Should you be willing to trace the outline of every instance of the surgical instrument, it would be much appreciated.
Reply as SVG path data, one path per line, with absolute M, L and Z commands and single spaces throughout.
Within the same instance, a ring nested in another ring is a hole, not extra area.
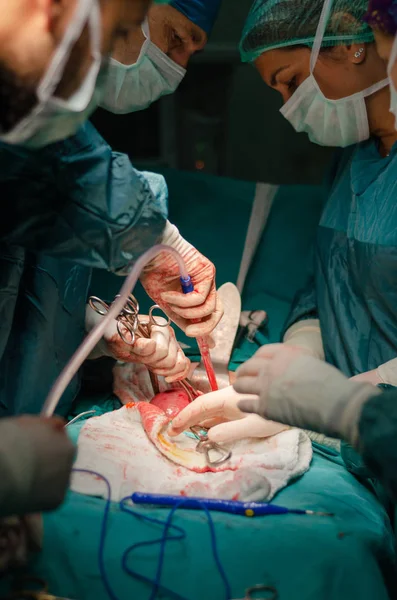
M 223 448 L 222 446 L 208 439 L 208 429 L 198 426 L 194 426 L 189 429 L 193 435 L 198 441 L 196 448 L 196 451 L 204 454 L 208 466 L 218 466 L 223 464 L 231 458 L 232 452 Z M 211 456 L 215 453 L 215 457 Z
M 185 497 L 183 507 L 187 509 L 200 510 L 204 506 L 211 511 L 222 512 L 249 517 L 273 515 L 291 514 L 317 516 L 322 517 L 334 517 L 333 513 L 300 509 L 292 509 L 269 503 L 243 502 L 227 500 L 192 497 Z M 171 507 L 181 502 L 181 496 L 172 496 L 157 494 L 141 493 L 137 492 L 131 495 L 132 501 L 136 504 L 141 504 L 156 505 L 166 507 Z
M 143 254 L 137 259 L 122 286 L 119 296 L 111 305 L 108 312 L 100 322 L 93 328 L 73 355 L 56 380 L 46 399 L 41 412 L 42 416 L 49 417 L 53 415 L 65 390 L 83 363 L 88 357 L 103 336 L 108 325 L 112 319 L 116 319 L 124 307 L 145 265 L 161 252 L 166 252 L 171 253 L 178 264 L 181 277 L 186 280 L 189 276 L 183 259 L 177 251 L 170 247 L 165 245 L 156 245 Z
M 212 392 L 219 390 L 217 382 L 214 368 L 212 362 L 209 350 L 209 346 L 206 339 L 202 337 L 198 337 L 197 342 L 207 375 Z M 183 293 L 188 294 L 194 292 L 194 288 L 192 280 L 189 274 L 187 277 L 181 277 L 180 279 Z M 200 322 L 200 320 L 195 320 L 192 322 Z
M 136 298 L 130 293 L 127 302 L 117 317 L 117 330 L 123 342 L 129 345 L 134 345 L 136 338 L 139 337 L 149 338 L 153 326 L 162 327 L 168 327 L 172 321 L 165 314 L 165 318 L 157 317 L 158 321 L 152 313 L 156 310 L 162 310 L 158 305 L 154 305 L 149 309 L 148 322 L 146 323 L 139 319 L 139 304 Z M 89 305 L 97 314 L 104 316 L 109 312 L 110 308 L 109 304 L 97 297 L 91 296 L 89 299 Z M 116 296 L 115 300 L 120 297 Z

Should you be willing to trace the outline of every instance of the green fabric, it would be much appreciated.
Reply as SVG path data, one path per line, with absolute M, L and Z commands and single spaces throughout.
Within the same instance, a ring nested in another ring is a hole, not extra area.
M 389 596 L 383 578 L 392 590 L 394 583 L 394 561 L 393 536 L 387 516 L 373 495 L 359 484 L 344 468 L 336 453 L 320 451 L 315 454 L 311 469 L 306 475 L 283 491 L 275 498 L 278 504 L 291 507 L 335 511 L 335 518 L 323 518 L 288 515 L 252 519 L 222 515 L 214 515 L 220 557 L 232 586 L 233 598 L 242 598 L 247 587 L 259 583 L 276 586 L 280 599 L 298 598 L 302 600 L 350 600 L 355 597 L 364 600 L 387 600 Z M 89 600 L 104 600 L 108 598 L 100 578 L 97 555 L 100 529 L 105 504 L 103 500 L 71 493 L 61 510 L 45 516 L 44 551 L 35 566 L 35 572 L 49 582 L 51 591 L 71 598 Z M 224 599 L 223 589 L 213 561 L 205 517 L 201 513 L 184 511 L 177 514 L 174 522 L 187 530 L 188 540 L 167 545 L 163 583 L 189 600 Z M 126 548 L 138 541 L 160 538 L 161 530 L 120 512 L 117 505 L 113 505 L 109 522 L 105 554 L 105 565 L 111 583 L 119 599 L 135 598 L 146 600 L 151 596 L 148 586 L 131 579 L 121 571 L 121 557 Z M 159 548 L 155 545 L 132 555 L 129 566 L 153 578 L 157 565 Z M 141 510 L 144 514 L 163 519 L 168 515 L 168 510 Z M 171 597 L 165 594 L 157 596 L 165 600 Z
M 367 483 L 365 488 L 346 468 L 339 453 L 314 444 L 315 454 L 310 471 L 279 494 L 274 502 L 294 508 L 308 508 L 336 512 L 334 519 L 291 515 L 253 519 L 214 514 L 220 556 L 233 588 L 233 598 L 242 598 L 247 587 L 260 583 L 276 586 L 280 599 L 319 600 L 348 600 L 352 598 L 386 600 L 395 593 L 395 559 L 393 533 L 386 513 Z M 279 189 L 267 227 L 247 280 L 243 303 L 245 309 L 266 309 L 269 314 L 269 332 L 253 345 L 245 340 L 233 359 L 232 367 L 252 355 L 261 343 L 278 339 L 295 291 L 304 282 L 311 244 L 322 207 L 322 189 L 292 186 Z M 179 226 L 183 234 L 214 260 L 218 270 L 218 283 L 236 280 L 255 191 L 254 184 L 168 171 L 165 175 L 170 189 L 171 220 Z M 49 581 L 51 591 L 74 599 L 103 600 L 107 598 L 98 569 L 98 542 L 105 502 L 101 500 L 71 493 L 61 510 L 45 516 L 44 551 L 35 565 L 35 572 Z M 224 598 L 222 585 L 213 562 L 205 518 L 201 513 L 183 511 L 177 515 L 175 522 L 187 530 L 187 541 L 172 543 L 167 547 L 163 583 L 189 600 Z M 121 512 L 113 505 L 109 521 L 105 560 L 108 576 L 118 597 L 145 600 L 151 596 L 148 587 L 129 578 L 121 570 L 121 555 L 133 542 L 157 539 L 161 531 Z M 159 546 L 148 547 L 132 556 L 130 566 L 152 577 L 157 567 Z M 94 285 L 96 293 L 108 298 L 117 293 L 122 280 L 99 277 L 95 274 Z M 94 403 L 97 412 L 113 410 L 113 397 L 96 397 L 75 405 L 74 414 L 88 409 Z M 153 517 L 167 518 L 168 510 L 150 510 L 143 511 Z M 84 423 L 70 426 L 69 434 L 75 441 Z M 189 196 L 189 210 L 185 210 L 187 192 Z M 151 302 L 140 298 L 147 308 Z M 210 208 L 212 219 L 206 219 Z M 170 596 L 158 594 L 164 600 Z
M 324 2 L 323 0 L 255 0 L 245 24 L 240 45 L 240 51 L 243 62 L 252 62 L 265 52 L 273 49 L 301 45 L 312 46 L 316 32 Z M 347 44 L 373 41 L 373 34 L 370 28 L 362 19 L 368 8 L 368 0 L 334 0 L 322 45 L 323 47 L 341 44 Z

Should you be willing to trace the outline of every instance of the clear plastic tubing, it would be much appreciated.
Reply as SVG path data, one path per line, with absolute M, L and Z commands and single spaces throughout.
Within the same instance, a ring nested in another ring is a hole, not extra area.
M 156 245 L 141 256 L 135 263 L 131 271 L 127 277 L 120 291 L 120 295 L 112 304 L 106 316 L 94 328 L 86 337 L 83 342 L 73 355 L 55 382 L 47 397 L 41 412 L 42 416 L 49 417 L 53 415 L 63 394 L 75 375 L 101 339 L 110 321 L 117 318 L 127 302 L 129 295 L 134 288 L 141 272 L 147 263 L 151 261 L 156 255 L 163 251 L 171 253 L 178 264 L 180 272 L 181 280 L 187 280 L 189 277 L 184 261 L 177 251 L 170 247 L 165 245 Z

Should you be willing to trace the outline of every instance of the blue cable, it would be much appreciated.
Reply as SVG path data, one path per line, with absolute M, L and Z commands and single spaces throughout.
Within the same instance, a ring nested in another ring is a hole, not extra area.
M 104 552 L 107 530 L 107 525 L 111 502 L 111 487 L 107 478 L 99 473 L 86 469 L 73 469 L 73 472 L 89 474 L 99 478 L 106 483 L 107 491 L 107 495 L 105 507 L 102 520 L 100 538 L 98 553 L 98 564 L 101 577 L 107 592 L 111 600 L 120 600 L 114 592 L 107 577 L 104 558 Z
M 163 526 L 163 536 L 159 539 L 134 544 L 125 550 L 122 559 L 122 568 L 128 575 L 152 585 L 150 600 L 155 600 L 158 591 L 162 590 L 177 600 L 188 600 L 180 595 L 161 584 L 161 579 L 164 562 L 166 545 L 167 541 L 180 541 L 186 538 L 186 531 L 182 528 L 172 524 L 172 520 L 177 510 L 183 507 L 187 500 L 183 499 L 171 509 L 166 520 L 158 519 L 141 514 L 127 507 L 126 503 L 132 499 L 130 495 L 120 501 L 120 510 L 144 521 Z M 108 520 L 111 502 L 111 487 L 107 478 L 98 472 L 86 469 L 72 469 L 76 472 L 89 474 L 99 478 L 106 483 L 107 491 L 107 497 L 102 521 L 98 554 L 98 562 L 100 574 L 107 592 L 111 600 L 119 600 L 112 588 L 106 573 L 104 555 Z M 160 551 L 155 580 L 134 571 L 126 565 L 131 552 L 139 547 L 150 546 L 160 543 Z M 206 514 L 210 531 L 212 551 L 216 565 L 225 587 L 225 600 L 231 600 L 231 588 L 218 553 L 215 526 L 209 510 L 204 504 L 200 503 L 202 509 Z M 167 535 L 170 528 L 176 531 L 178 535 Z

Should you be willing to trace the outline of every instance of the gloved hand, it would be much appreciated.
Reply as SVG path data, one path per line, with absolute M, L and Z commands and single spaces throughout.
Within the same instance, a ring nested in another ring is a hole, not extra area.
M 373 369 L 375 370 L 368 371 L 360 374 L 351 378 L 352 381 L 363 382 L 369 383 L 375 386 L 379 385 L 380 384 L 385 383 L 382 379 L 378 371 L 378 369 Z
M 370 383 L 373 385 L 386 384 L 390 385 L 397 386 L 397 359 L 395 358 L 381 365 L 377 368 L 373 370 L 360 374 L 352 378 L 352 380 Z
M 29 514 L 57 508 L 63 500 L 68 487 L 70 475 L 75 455 L 75 447 L 68 437 L 64 429 L 64 422 L 57 418 L 47 419 L 34 416 L 18 417 L 0 419 L 0 470 L 2 474 L 0 485 L 0 516 Z
M 92 359 L 102 356 L 108 356 L 125 363 L 140 363 L 146 365 L 149 370 L 158 375 L 165 377 L 168 383 L 178 381 L 188 376 L 191 364 L 176 340 L 175 333 L 171 327 L 152 326 L 151 337 L 147 339 L 143 338 L 136 339 L 134 345 L 126 344 L 119 335 L 117 328 L 117 321 L 113 320 L 108 326 L 103 337 L 90 357 Z M 86 310 L 86 330 L 89 331 L 104 317 L 95 312 L 88 304 Z M 142 323 L 148 323 L 150 317 L 141 315 L 138 317 Z M 160 317 L 156 317 L 157 322 L 167 322 Z
M 241 394 L 256 394 L 260 398 L 239 401 L 238 408 L 248 413 L 255 413 L 269 419 L 343 439 L 357 448 L 358 442 L 358 425 L 363 404 L 371 397 L 380 392 L 368 384 L 351 381 L 333 367 L 307 354 L 303 354 L 295 348 L 275 344 L 262 347 L 255 356 L 238 369 L 234 389 Z
M 195 425 L 201 425 L 209 428 L 208 438 L 217 443 L 234 441 L 246 438 L 259 438 L 268 437 L 286 429 L 283 425 L 264 420 L 256 415 L 248 415 L 241 412 L 238 407 L 238 402 L 247 396 L 242 396 L 234 391 L 232 387 L 227 388 L 201 396 L 180 412 L 177 417 L 173 419 L 172 424 L 167 433 L 171 436 L 175 436 Z
M 216 292 L 215 277 L 215 266 L 182 237 L 176 227 L 167 222 L 163 238 L 161 243 L 170 246 L 179 252 L 184 259 L 189 274 L 192 278 L 194 292 L 184 295 L 181 290 L 179 268 L 173 256 L 165 252 L 161 253 L 146 266 L 141 276 L 141 281 L 147 293 L 182 330 L 190 337 L 203 337 L 209 335 L 223 316 L 223 310 L 221 302 Z M 192 323 L 197 319 L 201 321 L 198 323 Z

